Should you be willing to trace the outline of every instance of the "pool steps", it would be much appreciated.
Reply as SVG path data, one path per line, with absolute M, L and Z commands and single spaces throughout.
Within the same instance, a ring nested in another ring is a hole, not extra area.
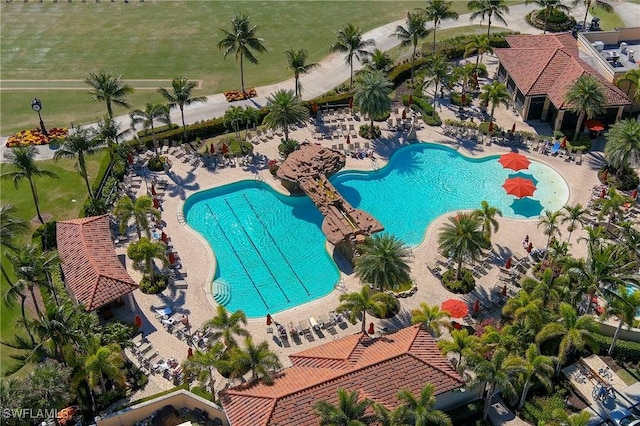
M 222 282 L 214 281 L 213 286 L 213 297 L 216 302 L 220 305 L 224 306 L 230 301 L 231 297 L 231 290 L 230 286 L 226 283 Z

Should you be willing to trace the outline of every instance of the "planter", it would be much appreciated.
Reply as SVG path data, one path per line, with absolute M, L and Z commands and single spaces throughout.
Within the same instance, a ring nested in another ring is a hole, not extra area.
M 244 92 L 235 90 L 231 91 L 224 92 L 224 95 L 227 101 L 230 102 L 248 99 L 258 96 L 255 88 L 251 88 Z

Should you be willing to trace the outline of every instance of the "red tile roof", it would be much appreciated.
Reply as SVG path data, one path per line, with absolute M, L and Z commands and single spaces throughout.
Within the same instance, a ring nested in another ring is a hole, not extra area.
M 627 96 L 616 86 L 608 81 L 579 57 L 577 42 L 569 32 L 559 34 L 527 35 L 514 35 L 505 37 L 511 48 L 494 49 L 496 56 L 525 96 L 535 96 L 546 95 L 558 109 L 569 109 L 564 100 L 565 94 L 570 86 L 582 75 L 591 75 L 597 78 L 603 85 L 607 106 L 616 106 L 632 104 Z
M 442 355 L 435 342 L 428 332 L 416 325 L 376 339 L 360 334 L 347 337 L 291 355 L 292 366 L 279 373 L 271 386 L 260 383 L 239 386 L 221 392 L 221 400 L 231 425 L 236 426 L 248 425 L 309 426 L 319 424 L 313 406 L 317 401 L 324 400 L 332 404 L 337 403 L 337 390 L 341 388 L 349 391 L 358 390 L 361 398 L 366 397 L 391 409 L 400 405 L 396 395 L 399 389 L 407 389 L 418 396 L 426 382 L 435 385 L 435 396 L 463 386 L 464 382 L 446 358 Z
M 87 311 L 93 311 L 118 298 L 135 290 L 138 286 L 129 275 L 117 257 L 111 238 L 108 215 L 89 217 L 57 222 L 57 239 L 58 251 L 66 284 L 73 294 L 78 303 L 83 305 Z

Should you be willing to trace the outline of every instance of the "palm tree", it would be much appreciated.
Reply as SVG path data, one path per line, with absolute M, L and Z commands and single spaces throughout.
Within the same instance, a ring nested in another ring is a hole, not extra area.
M 109 148 L 118 143 L 118 139 L 124 136 L 129 130 L 121 130 L 121 124 L 112 117 L 105 115 L 104 117 L 98 120 L 95 131 L 95 138 L 99 144 L 106 144 Z
M 518 406 L 518 410 L 523 408 L 526 398 L 532 384 L 532 380 L 535 378 L 549 391 L 552 387 L 552 383 L 551 379 L 554 373 L 554 361 L 552 357 L 548 357 L 540 354 L 538 347 L 534 344 L 530 344 L 526 351 L 524 357 L 510 356 L 505 360 L 504 364 L 505 368 L 511 370 L 519 372 L 520 378 L 523 382 L 522 394 Z
M 388 409 L 381 404 L 375 403 L 373 405 L 373 409 L 377 418 L 378 426 L 404 426 L 409 423 L 409 419 L 408 414 L 404 408 L 405 407 L 399 406 L 392 411 Z
M 625 324 L 629 327 L 633 326 L 638 310 L 640 307 L 640 289 L 630 293 L 626 288 L 621 287 L 617 297 L 611 298 L 606 309 L 604 314 L 605 318 L 614 315 L 618 317 L 618 325 L 614 334 L 611 345 L 608 351 L 608 355 L 612 354 L 617 342 L 618 337 L 623 325 Z
M 587 19 L 588 13 L 592 6 L 595 8 L 598 8 L 605 12 L 613 12 L 614 8 L 610 4 L 603 0 L 595 0 L 595 4 L 593 0 L 573 0 L 572 6 L 575 7 L 582 3 L 585 7 L 585 13 L 583 21 L 583 28 L 587 29 L 586 23 Z
M 137 233 L 139 240 L 142 236 L 142 229 L 149 238 L 151 234 L 149 218 L 150 216 L 159 221 L 161 215 L 160 211 L 153 207 L 153 200 L 151 196 L 145 195 L 139 197 L 134 201 L 128 196 L 123 196 L 117 204 L 114 210 L 114 214 L 118 220 L 121 234 L 125 233 L 130 219 L 133 218 L 136 228 Z
M 77 128 L 75 132 L 71 133 L 61 144 L 59 149 L 55 152 L 53 159 L 57 161 L 61 158 L 76 158 L 76 166 L 80 175 L 84 180 L 91 199 L 95 198 L 89 180 L 86 164 L 86 156 L 93 154 L 101 148 L 99 142 L 89 130 L 81 128 Z
M 481 57 L 484 53 L 494 53 L 489 39 L 487 35 L 473 35 L 468 43 L 465 48 L 464 56 L 467 57 L 473 53 L 477 54 L 475 68 L 477 70 L 479 66 L 479 62 Z
M 578 113 L 578 118 L 573 139 L 575 141 L 580 133 L 583 125 L 584 118 L 590 118 L 604 111 L 603 105 L 607 105 L 602 84 L 596 77 L 586 74 L 581 76 L 570 86 L 565 95 L 564 101 L 568 104 L 570 112 Z
M 433 96 L 434 104 L 438 96 L 438 87 L 440 83 L 451 77 L 451 72 L 452 68 L 450 63 L 447 58 L 440 54 L 434 54 L 427 62 L 427 66 L 423 83 L 423 88 L 426 88 L 434 84 L 434 98 Z
M 420 309 L 414 309 L 412 312 L 412 324 L 421 324 L 432 336 L 437 337 L 441 335 L 441 328 L 450 328 L 450 323 L 449 321 L 450 315 L 447 311 L 442 311 L 438 305 L 429 306 L 428 304 L 424 302 L 420 304 Z
M 134 89 L 130 86 L 124 83 L 121 75 L 115 75 L 105 71 L 91 71 L 84 82 L 92 88 L 90 93 L 94 101 L 105 102 L 107 107 L 107 115 L 113 118 L 112 103 L 126 108 L 130 108 L 130 104 L 126 100 L 126 95 L 133 93 Z
M 166 247 L 164 243 L 160 242 L 153 242 L 148 237 L 143 237 L 128 246 L 127 255 L 133 262 L 134 269 L 144 273 L 152 284 L 156 284 L 156 275 L 155 260 L 157 259 L 161 261 L 164 265 L 168 264 L 168 259 L 166 253 Z
M 30 373 L 26 381 L 30 394 L 29 399 L 31 403 L 30 406 L 34 409 L 34 413 L 39 410 L 46 410 L 52 407 L 60 409 L 71 401 L 69 382 L 71 374 L 71 369 L 63 366 L 52 360 L 47 361 L 37 364 Z
M 25 234 L 29 231 L 29 226 L 28 222 L 15 216 L 16 209 L 14 205 L 10 204 L 0 204 L 0 246 L 15 252 L 18 250 L 18 245 L 16 245 L 15 240 L 18 237 Z M 13 286 L 13 284 L 1 261 L 0 264 L 0 269 L 2 274 L 9 286 Z
M 543 34 L 546 34 L 546 30 L 548 17 L 549 14 L 558 11 L 569 12 L 570 8 L 562 3 L 561 0 L 525 0 L 525 4 L 529 4 L 534 3 L 541 7 L 544 15 L 544 21 Z
M 289 49 L 285 51 L 285 53 L 287 60 L 287 68 L 294 71 L 295 87 L 295 93 L 296 97 L 300 97 L 302 88 L 299 81 L 300 75 L 307 74 L 313 69 L 319 66 L 317 63 L 307 64 L 308 53 L 306 49 L 300 49 L 296 51 Z
M 409 390 L 401 389 L 398 393 L 398 397 L 407 413 L 412 425 L 419 426 L 426 426 L 430 425 L 439 426 L 451 426 L 452 423 L 449 417 L 441 411 L 435 409 L 436 399 L 434 395 L 435 389 L 434 384 L 428 383 L 422 388 L 419 398 L 416 398 Z
M 506 85 L 496 80 L 489 84 L 484 85 L 482 88 L 482 92 L 479 97 L 482 105 L 485 107 L 491 105 L 490 122 L 492 122 L 494 117 L 495 108 L 501 104 L 508 107 L 511 96 L 508 91 Z
M 449 223 L 444 225 L 441 229 L 438 236 L 439 251 L 447 257 L 451 257 L 457 262 L 456 275 L 456 280 L 460 280 L 460 273 L 462 269 L 462 264 L 465 259 L 469 259 L 474 262 L 479 259 L 485 249 L 490 248 L 481 228 L 482 224 L 481 219 L 475 215 L 468 213 L 461 213 L 453 217 L 448 218 Z
M 289 140 L 289 125 L 303 122 L 309 117 L 309 110 L 301 103 L 300 98 L 296 96 L 292 90 L 279 89 L 274 93 L 267 97 L 267 107 L 269 111 L 262 122 L 269 128 L 281 128 L 284 133 L 284 141 Z
M 428 22 L 429 21 L 433 21 L 434 25 L 433 30 L 433 53 L 435 53 L 436 47 L 436 32 L 440 25 L 441 21 L 446 20 L 457 20 L 459 15 L 455 11 L 451 10 L 452 1 L 440 0 L 427 0 L 427 4 L 423 11 Z
M 608 215 L 608 220 L 607 225 L 611 224 L 614 219 L 623 217 L 624 212 L 623 207 L 625 204 L 633 201 L 633 199 L 625 195 L 620 193 L 613 187 L 611 187 L 608 192 L 608 197 L 597 199 L 595 203 L 599 204 L 601 209 L 598 216 L 599 220 Z
M 411 81 L 413 84 L 415 62 L 418 43 L 420 39 L 427 37 L 431 31 L 426 28 L 426 17 L 424 13 L 420 12 L 416 12 L 414 13 L 408 12 L 406 20 L 406 27 L 399 25 L 395 28 L 394 36 L 401 40 L 401 47 L 412 46 L 412 52 L 411 59 L 412 63 L 411 68 Z M 441 0 L 430 0 L 433 1 L 443 1 Z M 434 40 L 434 50 L 435 48 L 435 38 Z
M 573 206 L 565 206 L 564 211 L 560 220 L 561 224 L 568 223 L 567 228 L 569 234 L 567 240 L 567 244 L 570 241 L 572 232 L 575 231 L 578 224 L 582 227 L 587 223 L 585 217 L 588 212 L 588 209 L 583 208 L 583 206 L 579 203 Z
M 185 374 L 194 374 L 200 383 L 208 386 L 211 393 L 214 394 L 215 387 L 215 372 L 220 363 L 221 357 L 224 352 L 224 344 L 221 342 L 214 342 L 216 343 L 205 351 L 196 350 L 191 357 L 186 359 L 182 364 Z
M 476 87 L 477 78 L 480 75 L 486 76 L 487 74 L 486 66 L 482 63 L 477 66 L 471 63 L 468 63 L 463 66 L 454 68 L 451 77 L 450 83 L 460 81 L 462 86 L 461 94 L 466 93 L 466 89 L 471 86 Z
M 495 217 L 496 215 L 502 218 L 502 211 L 495 207 L 490 206 L 486 200 L 482 200 L 480 208 L 473 211 L 472 215 L 473 214 L 482 220 L 482 231 L 488 241 L 490 241 L 492 232 L 497 232 L 499 228 L 499 224 Z
M 246 125 L 245 132 L 245 140 L 248 139 L 248 134 L 250 125 L 254 125 L 257 124 L 259 117 L 259 110 L 253 107 L 246 106 L 244 110 L 244 120 Z
M 155 144 L 156 139 L 154 123 L 157 122 L 167 125 L 171 124 L 168 107 L 158 103 L 147 102 L 144 110 L 136 109 L 130 112 L 131 127 L 135 129 L 136 126 L 140 124 L 145 131 L 150 129 L 152 138 Z
M 360 109 L 363 113 L 368 114 L 371 120 L 371 135 L 373 135 L 374 121 L 374 117 L 380 116 L 386 113 L 390 110 L 392 101 L 390 97 L 392 90 L 392 84 L 382 72 L 377 71 L 363 73 L 356 83 L 353 101 L 355 106 Z
M 380 71 L 384 73 L 388 72 L 394 64 L 394 61 L 387 52 L 381 50 L 376 48 L 371 53 L 370 58 L 364 60 L 363 62 L 369 70 L 376 71 Z
M 636 101 L 640 100 L 640 68 L 637 68 L 627 71 L 618 82 L 625 80 L 636 86 L 635 92 L 633 96 Z
M 123 370 L 124 365 L 124 361 L 121 348 L 118 344 L 101 345 L 99 339 L 93 339 L 86 349 L 86 355 L 83 362 L 83 369 L 86 375 L 86 380 L 91 390 L 99 384 L 104 395 L 107 391 L 106 386 L 106 378 L 111 380 L 124 387 L 126 377 Z
M 355 323 L 359 314 L 362 314 L 362 326 L 361 333 L 365 333 L 366 321 L 366 311 L 372 311 L 381 316 L 383 316 L 386 312 L 386 306 L 382 301 L 385 295 L 384 293 L 378 293 L 371 296 L 369 286 L 366 285 L 362 287 L 361 292 L 353 292 L 340 295 L 340 304 L 335 311 L 340 312 L 349 312 L 351 322 Z
M 203 327 L 212 330 L 212 338 L 216 340 L 220 338 L 226 347 L 234 347 L 238 345 L 233 335 L 246 337 L 250 336 L 249 332 L 243 327 L 247 324 L 246 314 L 241 310 L 238 310 L 230 315 L 224 306 L 218 305 L 216 316 L 204 323 Z
M 257 26 L 250 26 L 249 17 L 239 13 L 232 20 L 232 29 L 229 31 L 222 29 L 223 37 L 218 43 L 218 48 L 224 51 L 224 56 L 225 60 L 230 53 L 234 53 L 235 59 L 240 61 L 241 85 L 242 92 L 246 93 L 244 81 L 244 57 L 253 64 L 257 64 L 258 60 L 254 55 L 252 51 L 260 53 L 267 53 L 267 50 L 263 43 L 264 39 L 257 37 Z
M 240 143 L 240 123 L 245 120 L 245 111 L 242 107 L 236 106 L 232 106 L 226 110 L 223 118 L 225 126 L 233 130 L 237 139 Z
M 605 146 L 604 152 L 607 162 L 617 170 L 622 170 L 628 167 L 633 168 L 640 167 L 640 123 L 635 120 L 622 120 L 612 126 L 606 137 L 607 142 Z
M 192 91 L 197 85 L 195 81 L 190 81 L 185 77 L 177 77 L 172 79 L 172 92 L 170 92 L 165 88 L 158 88 L 157 91 L 167 100 L 169 111 L 173 108 L 178 107 L 180 111 L 183 130 L 183 138 L 186 142 L 186 126 L 184 116 L 184 106 L 199 103 L 203 103 L 207 101 L 207 98 L 203 96 L 192 96 Z
M 29 323 L 29 326 L 37 337 L 39 342 L 36 351 L 40 348 L 44 349 L 46 353 L 63 363 L 65 362 L 64 349 L 67 345 L 76 343 L 82 338 L 81 331 L 75 329 L 72 325 L 73 323 L 72 318 L 75 312 L 72 306 L 67 303 L 57 306 L 49 302 L 45 304 L 45 313 L 40 316 Z
M 39 168 L 35 158 L 38 152 L 34 145 L 29 146 L 19 147 L 13 149 L 5 153 L 5 157 L 8 161 L 10 170 L 1 174 L 0 178 L 7 179 L 12 179 L 16 190 L 21 180 L 26 179 L 29 183 L 38 219 L 44 225 L 44 221 L 40 212 L 38 194 L 34 177 L 47 177 L 55 179 L 59 177 L 53 172 Z
M 330 46 L 330 52 L 337 52 L 346 54 L 345 61 L 350 67 L 350 88 L 353 88 L 353 59 L 354 57 L 361 62 L 370 57 L 371 53 L 365 48 L 375 46 L 375 42 L 373 39 L 363 40 L 362 38 L 363 34 L 359 27 L 355 26 L 352 24 L 347 24 L 344 28 L 338 31 L 336 43 Z
M 373 402 L 366 398 L 359 401 L 359 393 L 356 389 L 353 393 L 341 388 L 337 390 L 338 398 L 337 407 L 323 400 L 317 401 L 314 406 L 314 410 L 320 418 L 320 426 L 350 426 L 371 425 L 376 423 L 376 416 L 365 412 L 372 406 Z
M 540 217 L 537 226 L 538 228 L 543 227 L 543 232 L 547 237 L 547 241 L 545 249 L 548 250 L 551 239 L 553 237 L 557 234 L 558 236 L 562 235 L 558 226 L 558 221 L 563 217 L 561 211 L 555 211 L 545 210 L 544 215 Z M 546 258 L 546 252 L 545 255 Z
M 395 289 L 411 281 L 410 268 L 408 264 L 408 260 L 412 255 L 411 250 L 400 240 L 393 236 L 386 234 L 376 234 L 365 241 L 361 248 L 361 255 L 356 259 L 355 266 L 355 272 L 361 281 L 370 284 L 375 288 L 379 290 L 390 289 Z
M 470 335 L 467 329 L 462 329 L 460 330 L 453 330 L 451 333 L 451 340 L 445 339 L 438 341 L 437 345 L 444 355 L 450 352 L 452 352 L 458 355 L 458 371 L 461 371 L 463 366 L 463 355 L 466 355 L 470 353 L 470 349 L 474 346 L 477 341 L 477 337 Z
M 490 37 L 490 31 L 493 16 L 498 21 L 506 25 L 508 25 L 502 13 L 509 14 L 509 8 L 506 4 L 505 0 L 472 0 L 467 3 L 467 9 L 471 12 L 470 20 L 474 20 L 480 16 L 481 22 L 485 20 L 485 16 L 488 20 L 487 33 L 487 37 Z
M 530 330 L 533 329 L 538 329 L 542 321 L 543 308 L 544 304 L 541 298 L 535 297 L 523 289 L 523 290 L 518 291 L 517 296 L 509 299 L 503 309 L 503 315 L 514 318 L 514 323 L 525 327 Z
M 233 366 L 233 371 L 251 372 L 251 382 L 261 379 L 266 384 L 273 384 L 273 372 L 281 368 L 281 364 L 276 353 L 270 349 L 268 344 L 265 340 L 257 345 L 253 343 L 252 339 L 249 335 L 244 342 L 244 350 L 238 347 L 234 347 L 230 354 L 229 364 Z
M 583 315 L 579 317 L 574 307 L 566 303 L 562 303 L 559 308 L 560 320 L 551 322 L 545 325 L 537 334 L 535 340 L 538 345 L 550 339 L 561 337 L 559 348 L 557 370 L 558 372 L 570 353 L 574 350 L 581 350 L 588 345 L 596 354 L 598 351 L 598 343 L 593 337 L 599 330 L 599 326 L 595 319 L 590 315 Z
M 474 370 L 476 376 L 472 383 L 485 383 L 484 389 L 488 389 L 485 398 L 485 404 L 483 414 L 483 420 L 487 419 L 489 408 L 498 387 L 502 390 L 502 394 L 508 397 L 516 394 L 512 379 L 512 375 L 515 371 L 506 368 L 505 362 L 509 355 L 507 351 L 499 347 L 489 359 L 475 353 L 472 359 L 475 365 Z
M 545 268 L 539 279 L 527 276 L 522 280 L 521 285 L 522 289 L 529 295 L 532 302 L 538 299 L 542 302 L 542 307 L 538 306 L 538 309 L 554 309 L 564 295 L 568 293 L 569 282 L 567 275 L 562 275 L 554 279 L 552 268 Z M 543 312 L 536 312 L 531 309 L 527 312 L 526 308 L 527 304 L 521 304 L 522 307 L 525 307 L 523 314 L 535 317 L 539 321 L 535 321 L 536 325 L 539 325 Z M 517 313 L 517 310 L 512 311 Z

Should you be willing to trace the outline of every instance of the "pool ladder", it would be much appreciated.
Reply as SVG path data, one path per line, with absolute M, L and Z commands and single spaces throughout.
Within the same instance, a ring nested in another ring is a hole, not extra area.
M 184 215 L 182 212 L 178 211 L 177 214 L 177 220 L 180 225 L 185 225 L 186 223 L 186 219 L 185 221 Z

